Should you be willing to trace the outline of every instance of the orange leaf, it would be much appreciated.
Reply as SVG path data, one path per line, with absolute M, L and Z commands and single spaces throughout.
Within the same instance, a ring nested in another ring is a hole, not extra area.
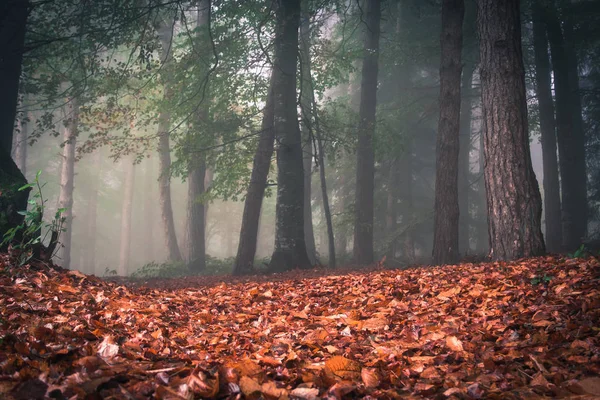
M 380 384 L 380 379 L 379 375 L 375 369 L 369 368 L 362 368 L 361 375 L 362 380 L 365 385 L 365 387 L 370 388 L 375 388 L 379 386 Z
M 449 336 L 447 337 L 446 338 L 446 346 L 452 350 L 453 351 L 464 351 L 462 343 L 459 339 L 454 336 Z

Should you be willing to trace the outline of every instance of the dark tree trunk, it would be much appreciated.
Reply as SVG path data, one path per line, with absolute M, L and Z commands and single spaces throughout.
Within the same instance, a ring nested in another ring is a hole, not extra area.
M 543 177 L 545 228 L 545 237 L 547 249 L 552 252 L 561 252 L 562 242 L 561 205 L 556 136 L 556 130 L 552 92 L 551 69 L 548 52 L 548 46 L 544 18 L 544 13 L 540 0 L 536 0 L 533 5 L 532 13 L 534 50 L 536 74 L 536 90 L 539 108 L 539 113 L 543 162 Z
M 61 214 L 65 219 L 63 227 L 65 231 L 61 235 L 62 250 L 61 255 L 62 268 L 70 268 L 71 256 L 71 248 L 73 212 L 74 173 L 76 142 L 78 134 L 79 112 L 79 102 L 77 98 L 71 98 L 66 107 L 66 124 L 64 132 L 64 140 L 63 155 L 60 184 L 60 192 L 59 196 L 58 207 L 66 210 Z
M 17 213 L 27 208 L 28 191 L 18 191 L 18 188 L 28 183 L 23 174 L 18 168 L 10 155 L 13 138 L 13 132 L 18 99 L 18 93 L 25 42 L 26 25 L 29 9 L 29 0 L 9 0 L 0 2 L 0 138 L 0 190 L 2 194 L 0 198 L 0 242 L 2 236 L 7 230 L 20 224 L 23 220 L 23 216 Z
M 159 166 L 159 197 L 162 220 L 169 261 L 181 261 L 182 257 L 177 240 L 173 216 L 170 186 L 171 168 L 170 141 L 169 133 L 170 125 L 170 114 L 162 109 L 158 117 L 158 132 L 159 140 L 158 144 Z M 173 24 L 169 21 L 160 21 L 156 29 L 162 46 L 160 51 L 162 64 L 165 64 L 171 61 L 172 50 Z M 166 79 L 163 79 L 164 91 L 164 96 L 167 100 L 173 96 L 173 91 Z
M 278 72 L 274 67 L 271 72 L 271 78 L 262 119 L 260 139 L 254 157 L 250 183 L 245 200 L 238 249 L 232 273 L 237 276 L 252 273 L 254 260 L 256 252 L 260 217 L 262 204 L 267 183 L 267 179 L 271 164 L 271 160 L 273 153 L 275 133 L 274 126 L 274 103 L 273 88 Z
M 458 261 L 459 213 L 458 196 L 458 172 L 461 90 L 461 77 L 462 27 L 464 16 L 464 0 L 443 0 L 442 7 L 441 58 L 440 77 L 440 112 L 436 150 L 436 171 L 433 258 L 434 264 L 450 264 Z
M 367 0 L 365 21 L 366 25 L 361 83 L 361 94 L 359 115 L 356 178 L 354 245 L 354 260 L 357 264 L 364 265 L 371 264 L 374 260 L 373 237 L 374 209 L 374 181 L 375 169 L 374 160 L 373 137 L 375 132 L 378 72 L 379 43 L 380 31 L 381 9 L 380 0 Z
M 120 253 L 119 257 L 118 276 L 128 276 L 129 268 L 131 241 L 131 230 L 133 203 L 135 171 L 135 166 L 132 159 L 125 159 L 126 169 L 126 173 L 125 182 L 123 183 L 124 189 L 121 217 Z
M 314 232 L 312 213 L 312 202 L 311 204 L 313 153 L 312 111 L 313 95 L 311 80 L 310 43 L 310 27 L 311 19 L 308 7 L 308 1 L 304 0 L 301 5 L 302 9 L 301 14 L 300 35 L 301 99 L 300 97 L 301 111 L 303 150 L 304 186 L 304 225 L 305 239 L 307 251 L 311 264 L 317 264 L 317 255 Z
M 526 96 L 521 41 L 519 0 L 479 0 L 478 5 L 478 29 L 480 41 L 482 100 L 484 134 L 485 178 L 487 192 L 488 226 L 492 260 L 506 260 L 543 255 L 545 250 L 541 227 L 541 196 L 532 166 L 529 145 Z
M 188 262 L 190 270 L 197 272 L 204 270 L 206 266 L 205 221 L 204 203 L 197 198 L 206 191 L 204 184 L 205 180 L 206 166 L 204 156 L 200 155 L 197 159 L 193 160 L 194 165 L 188 176 Z
M 197 198 L 205 193 L 206 161 L 206 154 L 201 153 L 190 160 L 190 168 L 188 176 L 188 247 L 188 262 L 190 270 L 196 272 L 204 270 L 206 266 L 206 243 L 205 238 L 206 216 L 204 203 Z M 197 27 L 199 32 L 199 48 L 203 54 L 207 54 L 208 45 L 204 41 L 209 39 L 207 32 L 210 22 L 210 14 L 211 0 L 199 0 L 198 5 Z M 209 103 L 207 98 L 203 96 L 197 112 L 197 122 L 194 133 L 191 137 L 193 144 L 198 143 L 199 135 L 202 127 L 206 127 L 209 113 Z M 204 62 L 200 79 L 208 84 L 207 67 L 208 63 Z M 204 93 L 209 93 L 208 89 L 204 87 Z
M 586 233 L 587 216 L 585 152 L 583 132 L 578 126 L 578 118 L 573 104 L 578 99 L 572 94 L 576 89 L 576 82 L 572 82 L 573 78 L 569 66 L 567 45 L 564 39 L 560 22 L 554 10 L 546 10 L 546 24 L 552 59 L 556 106 L 557 140 L 558 144 L 561 188 L 562 197 L 563 239 L 564 250 L 572 251 L 580 245 Z
M 489 245 L 488 226 L 487 222 L 488 218 L 487 209 L 487 198 L 484 174 L 485 167 L 484 144 L 484 139 L 483 128 L 481 125 L 479 132 L 479 175 L 477 183 L 477 207 L 476 248 L 477 254 L 482 255 L 489 253 Z
M 472 88 L 472 83 L 475 64 L 468 64 L 463 68 L 462 79 L 462 98 L 460 123 L 459 156 L 459 170 L 458 183 L 459 191 L 458 195 L 459 207 L 459 252 L 464 255 L 470 253 L 470 232 L 471 218 L 469 210 L 471 186 L 470 177 L 470 165 L 472 108 L 473 98 L 474 94 Z
M 269 268 L 273 271 L 282 271 L 297 268 L 307 268 L 311 266 L 306 248 L 304 228 L 304 189 L 301 134 L 299 129 L 296 106 L 296 81 L 298 38 L 298 31 L 300 19 L 300 0 L 281 1 L 278 2 L 276 42 L 273 68 L 280 71 L 274 84 L 274 122 L 275 134 L 278 142 L 277 153 L 278 180 L 277 191 L 275 247 Z

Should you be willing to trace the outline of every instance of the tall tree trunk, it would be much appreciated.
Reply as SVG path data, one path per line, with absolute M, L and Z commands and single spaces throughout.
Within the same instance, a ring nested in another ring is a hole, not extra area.
M 443 0 L 442 7 L 441 58 L 440 77 L 440 112 L 436 150 L 436 169 L 433 262 L 437 264 L 446 264 L 458 262 L 459 213 L 458 196 L 458 172 L 461 90 L 461 77 L 462 27 L 464 16 L 464 0 Z
M 86 236 L 85 267 L 88 273 L 101 275 L 101 271 L 96 271 L 97 216 L 98 194 L 101 181 L 102 162 L 100 149 L 96 149 L 92 157 L 91 161 L 95 168 L 94 175 L 92 179 L 90 191 L 87 201 L 87 213 Z M 148 248 L 152 247 L 150 244 Z
M 128 272 L 130 258 L 131 238 L 131 227 L 133 204 L 134 185 L 135 173 L 135 166 L 132 160 L 127 159 L 123 162 L 126 164 L 126 175 L 124 184 L 124 191 L 121 216 L 121 226 L 120 247 L 118 271 L 118 276 L 126 276 Z
M 155 213 L 155 186 L 156 180 L 154 170 L 154 159 L 148 157 L 145 162 L 144 181 L 144 202 L 143 206 L 144 224 L 144 235 L 145 261 L 150 262 L 155 259 L 154 246 L 154 231 L 156 214 Z
M 73 212 L 74 171 L 75 159 L 76 142 L 78 134 L 79 112 L 79 100 L 73 96 L 65 107 L 66 124 L 64 131 L 64 142 L 60 184 L 60 189 L 58 207 L 66 209 L 61 216 L 65 218 L 64 227 L 65 231 L 61 235 L 62 250 L 61 255 L 63 268 L 70 268 L 71 258 L 71 248 Z
M 541 227 L 541 196 L 532 166 L 529 145 L 526 96 L 521 41 L 519 0 L 478 0 L 478 29 L 480 41 L 482 97 L 484 136 L 485 175 L 491 255 L 494 260 L 506 260 L 542 255 L 545 251 Z
M 484 144 L 484 135 L 482 127 L 480 125 L 479 134 L 479 160 L 479 176 L 477 186 L 477 212 L 476 241 L 476 250 L 477 254 L 482 255 L 489 253 L 489 245 L 488 226 L 487 222 L 488 218 L 487 209 L 487 198 L 484 174 L 485 167 Z
M 558 145 L 562 200 L 563 236 L 564 250 L 571 251 L 578 247 L 586 233 L 587 217 L 585 154 L 583 132 L 579 129 L 573 103 L 577 101 L 572 91 L 576 89 L 569 68 L 567 45 L 564 39 L 561 26 L 555 10 L 545 10 L 546 24 L 552 59 L 556 106 L 557 139 Z
M 159 141 L 158 145 L 159 165 L 159 195 L 162 220 L 169 261 L 182 261 L 181 253 L 178 245 L 174 222 L 171 198 L 170 181 L 171 174 L 170 171 L 171 163 L 169 129 L 170 129 L 170 113 L 161 109 L 158 118 L 158 131 Z M 172 55 L 172 51 L 173 25 L 172 21 L 167 21 L 161 20 L 156 29 L 162 46 L 160 52 L 162 64 L 170 62 Z M 163 78 L 163 95 L 166 100 L 173 96 L 173 91 L 166 78 Z
M 560 252 L 562 245 L 561 207 L 559 176 L 556 136 L 556 130 L 552 92 L 551 69 L 548 52 L 548 44 L 541 0 L 535 0 L 532 11 L 534 52 L 536 73 L 536 90 L 539 107 L 541 138 L 543 161 L 543 177 L 545 228 L 545 237 L 547 249 L 552 252 Z
M 273 90 L 276 76 L 280 72 L 273 67 L 262 120 L 260 137 L 254 158 L 250 182 L 245 201 L 237 253 L 232 273 L 236 275 L 243 275 L 253 272 L 253 265 L 256 252 L 260 217 L 262 204 L 273 153 L 275 133 L 274 125 L 274 97 Z
M 354 262 L 363 265 L 371 264 L 374 260 L 373 239 L 374 207 L 374 181 L 375 169 L 374 160 L 373 137 L 375 132 L 378 72 L 379 41 L 380 31 L 381 9 L 380 0 L 368 0 L 365 19 L 366 25 L 361 83 L 361 97 L 359 115 L 356 178 L 354 245 Z
M 0 94 L 0 190 L 2 194 L 0 198 L 0 232 L 4 232 L 22 223 L 24 217 L 17 212 L 27 209 L 28 191 L 18 191 L 18 189 L 27 183 L 25 177 L 16 165 L 10 155 L 13 138 L 13 131 L 18 100 L 18 94 L 23 54 L 25 50 L 25 37 L 29 6 L 29 0 L 10 0 L 0 2 L 0 86 Z
M 303 0 L 301 5 L 300 44 L 300 62 L 301 96 L 300 100 L 301 110 L 301 124 L 303 147 L 304 191 L 304 228 L 306 247 L 309 259 L 312 265 L 317 263 L 317 253 L 316 249 L 312 213 L 312 177 L 313 155 L 313 127 L 312 104 L 314 100 L 311 79 L 310 40 L 310 30 L 311 18 L 309 10 L 309 1 Z
M 568 249 L 575 250 L 581 243 L 587 235 L 588 215 L 587 188 L 587 173 L 584 126 L 583 119 L 578 67 L 579 67 L 578 58 L 574 36 L 572 16 L 565 10 L 565 14 L 563 26 L 566 49 L 567 63 L 569 82 L 569 94 L 571 109 L 574 149 L 577 154 L 573 167 L 576 180 L 574 186 L 575 193 L 573 191 L 575 205 L 572 232 L 573 241 L 568 244 Z M 571 1 L 567 2 L 563 1 L 566 7 L 570 7 Z
M 206 265 L 205 216 L 204 203 L 197 198 L 205 192 L 206 158 L 206 153 L 201 153 L 189 161 L 188 188 L 188 261 L 190 270 L 196 273 L 205 269 Z M 207 32 L 210 22 L 210 14 L 211 0 L 199 0 L 198 5 L 197 23 L 199 48 L 204 55 L 209 53 L 205 50 L 209 47 L 204 42 L 209 39 Z M 209 102 L 206 96 L 202 96 L 201 103 L 198 107 L 196 118 L 195 131 L 191 136 L 193 144 L 198 143 L 200 131 L 207 126 Z M 208 86 L 208 78 L 206 74 L 208 70 L 208 62 L 201 60 L 201 78 Z M 202 92 L 209 93 L 209 89 L 205 87 Z
M 459 252 L 465 255 L 470 252 L 470 229 L 471 219 L 469 209 L 470 200 L 469 195 L 471 191 L 470 172 L 470 162 L 471 140 L 472 128 L 471 130 L 473 94 L 472 83 L 475 64 L 468 64 L 463 68 L 462 79 L 462 98 L 460 123 L 459 156 L 459 170 L 458 183 L 459 191 L 458 195 L 459 205 Z
M 274 122 L 275 134 L 278 142 L 277 153 L 278 182 L 277 189 L 275 246 L 269 267 L 273 271 L 282 271 L 297 268 L 307 268 L 311 266 L 306 247 L 304 228 L 304 189 L 301 134 L 299 129 L 296 106 L 296 75 L 297 67 L 298 31 L 300 20 L 300 0 L 280 1 L 277 10 L 277 21 L 276 42 L 273 68 L 281 70 L 274 84 Z

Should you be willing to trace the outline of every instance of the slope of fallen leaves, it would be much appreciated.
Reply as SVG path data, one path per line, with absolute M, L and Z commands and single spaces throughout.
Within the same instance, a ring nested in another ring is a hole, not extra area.
M 208 286 L 172 289 L 126 286 L 70 271 L 31 265 L 0 276 L 0 399 L 100 399 L 176 399 L 217 398 L 280 399 L 399 398 L 512 399 L 554 397 L 590 399 L 600 395 L 600 264 L 596 258 L 571 260 L 548 257 L 509 263 L 475 264 L 420 269 L 378 271 L 265 282 L 223 282 Z M 0 267 L 7 266 L 7 258 L 0 255 Z

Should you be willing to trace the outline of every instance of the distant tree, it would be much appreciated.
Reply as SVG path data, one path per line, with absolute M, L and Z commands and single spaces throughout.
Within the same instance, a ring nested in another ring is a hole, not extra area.
M 282 271 L 294 268 L 307 268 L 311 266 L 306 247 L 304 229 L 304 183 L 301 134 L 298 123 L 296 104 L 297 55 L 299 42 L 298 31 L 300 20 L 300 0 L 280 1 L 277 6 L 277 17 L 276 42 L 273 68 L 281 71 L 276 76 L 273 87 L 274 103 L 274 125 L 277 144 L 277 193 L 275 247 L 269 267 L 273 271 Z
M 541 228 L 541 197 L 533 169 L 529 147 L 527 109 L 523 61 L 521 43 L 519 0 L 478 0 L 478 31 L 480 40 L 481 74 L 485 165 L 484 173 L 486 188 L 491 255 L 494 260 L 504 260 L 543 255 L 545 249 Z
M 461 57 L 463 37 L 464 0 L 444 0 L 442 4 L 441 61 L 440 72 L 440 111 L 436 150 L 436 172 L 435 195 L 433 259 L 434 264 L 446 264 L 458 262 L 459 215 L 458 194 L 458 171 L 461 93 L 461 76 L 462 64 Z
M 559 252 L 562 248 L 562 233 L 560 187 L 556 137 L 556 129 L 552 91 L 551 67 L 549 57 L 543 5 L 541 0 L 535 0 L 532 5 L 532 17 L 535 66 L 535 85 L 539 109 L 539 114 L 543 160 L 543 178 L 545 229 L 545 237 L 547 249 L 553 252 Z
M 354 242 L 354 262 L 363 265 L 371 264 L 374 260 L 373 235 L 374 213 L 374 186 L 375 164 L 373 141 L 375 131 L 377 96 L 379 45 L 381 14 L 381 0 L 367 0 L 366 11 L 364 19 L 366 25 L 364 43 L 364 51 L 361 82 L 357 153 L 356 174 L 355 213 Z
M 553 7 L 545 7 L 545 17 L 552 62 L 555 92 L 557 135 L 561 187 L 563 240 L 564 250 L 572 251 L 579 247 L 587 232 L 587 193 L 585 155 L 585 140 L 582 129 L 580 101 L 577 74 L 577 60 L 568 60 L 568 56 L 574 56 L 569 49 L 557 10 Z M 575 62 L 575 72 L 571 71 Z
M 132 159 L 125 159 L 124 162 L 126 170 L 125 177 L 123 184 L 123 195 L 121 215 L 120 242 L 119 262 L 117 271 L 120 276 L 126 276 L 129 272 L 130 254 L 132 235 L 132 218 L 134 193 L 135 165 Z

